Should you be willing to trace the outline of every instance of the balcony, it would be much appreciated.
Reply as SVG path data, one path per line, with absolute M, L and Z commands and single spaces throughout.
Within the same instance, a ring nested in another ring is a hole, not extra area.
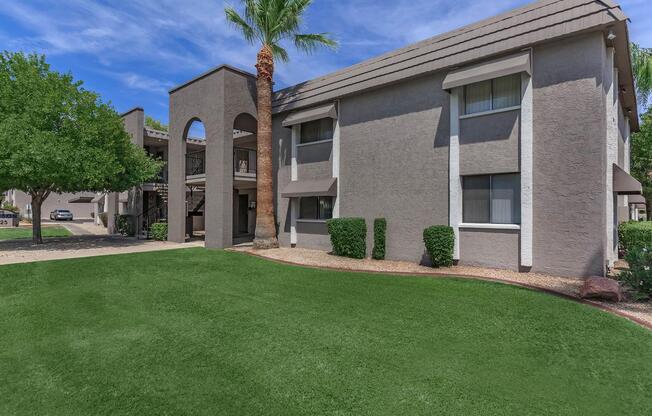
M 240 148 L 234 148 L 233 153 L 233 169 L 234 177 L 245 180 L 255 180 L 256 176 L 256 165 L 257 155 L 255 150 Z M 186 154 L 186 177 L 197 177 L 205 174 L 206 162 L 206 154 L 204 149 Z
M 256 179 L 256 162 L 257 158 L 256 151 L 248 149 L 242 148 L 234 148 L 234 176 L 237 178 L 243 178 L 241 179 L 251 178 Z

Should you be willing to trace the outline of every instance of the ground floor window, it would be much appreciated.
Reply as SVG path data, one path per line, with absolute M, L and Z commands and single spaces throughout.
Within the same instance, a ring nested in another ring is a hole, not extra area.
M 520 174 L 501 174 L 499 175 L 465 176 L 462 181 L 463 193 L 463 223 L 472 223 L 515 224 L 520 224 Z
M 333 197 L 329 196 L 320 196 L 318 197 L 301 197 L 299 200 L 299 219 L 320 220 L 332 219 L 333 203 Z

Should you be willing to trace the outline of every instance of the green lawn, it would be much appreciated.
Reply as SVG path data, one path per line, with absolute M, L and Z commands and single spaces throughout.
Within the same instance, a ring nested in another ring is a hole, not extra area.
M 6 240 L 23 239 L 32 239 L 32 227 L 15 227 L 13 228 L 0 228 L 0 241 Z M 70 231 L 64 227 L 59 225 L 42 227 L 42 237 L 67 237 L 73 235 Z
M 495 283 L 449 278 L 398 277 L 314 270 L 277 264 L 237 253 L 194 249 L 0 266 L 0 415 L 323 415 L 643 415 L 652 402 L 652 332 L 594 308 L 533 291 Z

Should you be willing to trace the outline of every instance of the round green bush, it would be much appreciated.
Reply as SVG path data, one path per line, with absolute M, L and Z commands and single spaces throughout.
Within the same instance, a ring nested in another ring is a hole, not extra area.
M 150 235 L 152 239 L 159 241 L 166 241 L 168 234 L 168 223 L 153 223 L 150 228 Z
M 364 218 L 339 218 L 327 220 L 327 225 L 333 249 L 333 254 L 339 256 L 362 259 L 366 256 L 366 236 L 367 230 Z
M 433 266 L 436 267 L 447 267 L 453 265 L 454 242 L 455 238 L 453 228 L 445 225 L 436 225 L 425 229 L 423 235 L 425 245 Z

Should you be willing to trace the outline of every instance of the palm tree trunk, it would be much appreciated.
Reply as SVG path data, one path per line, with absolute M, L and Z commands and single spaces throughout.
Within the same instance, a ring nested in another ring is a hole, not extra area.
M 254 247 L 259 249 L 278 248 L 273 200 L 273 175 L 272 152 L 272 116 L 271 112 L 272 90 L 272 82 L 274 67 L 272 51 L 268 45 L 264 45 L 257 56 L 257 170 L 257 192 L 256 223 Z

